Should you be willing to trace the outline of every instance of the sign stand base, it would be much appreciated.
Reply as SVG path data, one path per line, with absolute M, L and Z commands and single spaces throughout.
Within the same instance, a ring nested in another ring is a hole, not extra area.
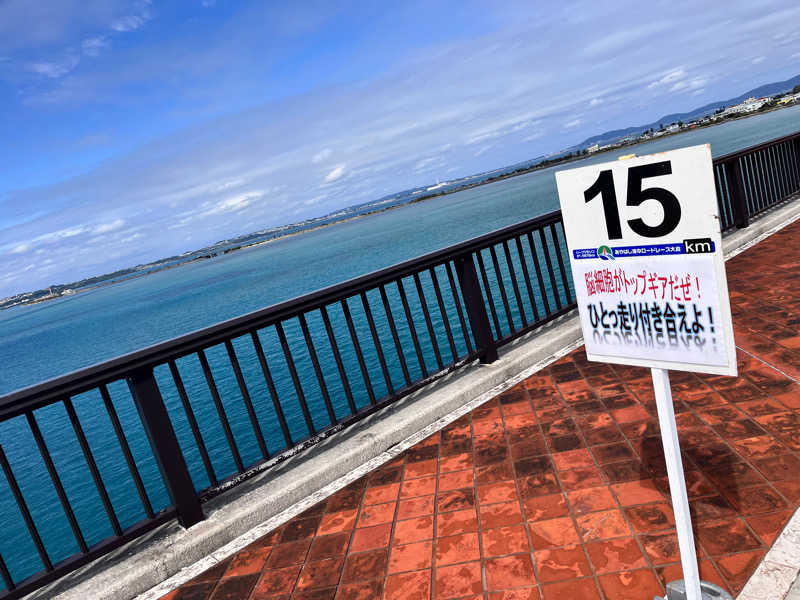
M 679 545 L 686 600 L 702 600 L 701 587 L 686 486 L 678 437 L 668 371 L 663 369 L 653 368 L 651 370 L 663 447 L 664 451 Z

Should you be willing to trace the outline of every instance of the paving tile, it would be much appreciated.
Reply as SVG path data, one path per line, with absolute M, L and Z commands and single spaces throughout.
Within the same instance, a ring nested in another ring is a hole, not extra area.
M 369 550 L 387 546 L 389 543 L 391 532 L 391 524 L 384 524 L 371 527 L 356 529 L 351 544 L 351 551 L 354 552 Z
M 761 546 L 760 540 L 753 535 L 741 519 L 730 520 L 697 525 L 698 535 L 704 548 L 710 555 L 714 556 L 736 552 L 740 552 L 757 549 Z
M 408 571 L 413 571 L 430 568 L 432 565 L 433 540 L 409 544 L 402 546 L 392 546 L 388 571 L 390 574 Z
M 473 508 L 463 510 L 439 514 L 436 523 L 436 533 L 437 537 L 442 537 L 455 534 L 473 531 L 478 531 L 478 524 L 477 513 Z
M 576 517 L 579 532 L 585 542 L 607 539 L 617 537 L 627 536 L 631 534 L 630 528 L 625 521 L 622 513 L 618 510 L 609 510 L 607 511 L 596 512 Z
M 664 530 L 674 528 L 675 524 L 673 512 L 671 506 L 666 503 L 656 503 L 631 507 L 624 509 L 624 513 L 633 527 L 635 532 L 640 533 L 644 533 L 655 532 Z
M 543 596 L 544 600 L 564 600 L 568 599 L 593 600 L 602 600 L 594 578 L 586 578 L 567 581 L 545 584 L 542 587 Z
M 424 516 L 396 522 L 392 542 L 393 545 L 402 545 L 425 540 L 432 539 L 434 532 L 434 520 L 432 516 Z
M 593 487 L 567 493 L 567 497 L 572 508 L 576 515 L 592 512 L 610 509 L 619 507 L 616 500 L 607 487 Z
M 481 505 L 479 509 L 480 519 L 482 529 L 489 529 L 522 523 L 523 519 L 519 503 L 518 501 L 497 504 Z
M 564 495 L 560 493 L 529 498 L 523 500 L 523 504 L 527 521 L 533 521 L 546 520 L 569 515 L 569 507 Z
M 605 596 L 617 600 L 640 600 L 653 598 L 653 596 L 663 594 L 662 588 L 654 573 L 647 569 L 635 570 L 597 576 Z
M 477 532 L 437 538 L 435 552 L 437 568 L 439 566 L 481 559 L 479 536 Z
M 405 573 L 390 575 L 387 577 L 384 594 L 384 600 L 430 600 L 431 595 L 431 570 L 427 569 L 410 573 Z
M 482 532 L 483 555 L 487 557 L 500 556 L 517 553 L 530 552 L 526 528 L 522 525 L 514 525 L 516 526 L 503 527 Z
M 319 561 L 315 561 L 306 563 L 301 573 L 297 583 L 297 590 L 305 590 L 321 588 L 327 588 L 336 585 L 339 581 L 341 575 L 344 562 L 341 558 L 336 559 L 326 559 Z
M 585 555 L 583 546 L 578 544 L 570 546 L 536 551 L 534 554 L 539 574 L 539 581 L 543 583 L 577 578 L 591 575 L 591 569 Z
M 341 576 L 341 582 L 356 582 L 370 580 L 378 578 L 382 579 L 386 571 L 388 563 L 388 553 L 386 549 L 381 549 L 355 554 L 351 554 L 346 561 Z
M 522 554 L 490 559 L 485 560 L 486 581 L 488 590 L 503 590 L 530 586 L 536 583 L 533 566 L 530 554 Z
M 567 517 L 529 523 L 530 536 L 534 549 L 544 549 L 574 544 L 580 542 L 580 538 L 571 518 Z
M 435 593 L 436 600 L 444 600 L 452 598 L 458 598 L 472 594 L 480 594 L 483 589 L 480 560 L 475 562 L 465 563 L 441 567 L 436 570 Z
M 597 542 L 593 542 L 586 545 L 586 549 L 596 573 L 600 574 L 647 566 L 647 562 L 635 538 L 629 537 Z
M 466 488 L 468 489 L 453 490 L 438 494 L 437 501 L 438 513 L 457 511 L 467 509 L 475 506 L 475 493 L 473 488 Z

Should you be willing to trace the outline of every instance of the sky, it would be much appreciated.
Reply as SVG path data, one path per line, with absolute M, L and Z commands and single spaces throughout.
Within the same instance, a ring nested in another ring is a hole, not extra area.
M 0 297 L 80 279 L 191 250 L 230 237 L 323 214 L 409 188 L 501 167 L 559 150 L 605 130 L 651 122 L 663 115 L 738 95 L 755 86 L 800 75 L 800 4 L 794 0 L 767 0 L 756 3 L 719 1 L 519 2 L 426 1 L 388 2 L 273 2 L 109 0 L 0 0 Z

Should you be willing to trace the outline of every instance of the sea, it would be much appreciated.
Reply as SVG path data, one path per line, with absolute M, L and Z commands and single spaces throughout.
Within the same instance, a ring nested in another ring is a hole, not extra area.
M 554 171 L 612 160 L 623 154 L 644 155 L 692 145 L 710 144 L 714 157 L 800 130 L 800 105 L 666 137 L 405 206 L 138 278 L 45 302 L 0 311 L 0 395 L 253 311 L 356 277 L 557 209 L 558 205 Z M 79 551 L 24 417 L 0 424 L 0 444 L 7 455 L 47 549 L 55 563 Z M 38 410 L 36 416 L 77 518 L 90 546 L 112 533 L 62 404 Z M 75 406 L 120 521 L 125 528 L 145 517 L 98 393 L 75 398 Z M 43 568 L 5 478 L 0 474 L 0 554 L 17 581 Z M 124 384 L 112 384 L 110 391 L 155 510 L 170 504 L 145 436 Z M 231 472 L 232 462 L 200 369 L 187 364 L 181 371 L 214 463 L 222 476 Z M 200 490 L 209 484 L 174 391 L 164 393 L 196 486 Z M 258 459 L 257 446 L 241 409 L 230 421 L 245 463 Z M 280 432 L 268 410 L 261 415 L 268 446 L 280 445 Z M 300 412 L 287 407 L 293 433 L 303 430 Z M 242 359 L 246 380 L 258 365 L 249 354 Z M 236 385 L 234 378 L 218 377 L 221 396 Z M 267 392 L 254 384 L 253 395 L 257 408 Z M 212 370 L 225 358 L 219 353 L 208 352 Z M 321 355 L 323 370 L 330 371 L 330 355 Z

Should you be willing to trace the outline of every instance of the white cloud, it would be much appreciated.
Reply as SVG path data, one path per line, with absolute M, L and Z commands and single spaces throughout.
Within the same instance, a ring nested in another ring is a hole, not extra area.
M 592 98 L 589 104 L 590 107 L 594 107 L 599 105 L 603 103 L 603 99 L 599 98 Z
M 577 127 L 583 123 L 583 121 L 581 118 L 577 118 L 565 123 L 564 128 L 567 129 L 572 129 Z
M 753 58 L 751 62 L 755 65 L 755 64 L 759 64 L 765 61 L 767 57 L 765 56 L 759 56 L 754 58 Z
M 146 23 L 148 17 L 140 15 L 130 15 L 114 20 L 109 27 L 116 32 L 127 32 L 136 30 Z
M 476 152 L 474 154 L 475 157 L 478 157 L 492 149 L 495 146 L 491 144 L 482 147 Z
M 244 209 L 250 205 L 255 200 L 262 197 L 265 193 L 262 191 L 251 191 L 235 196 L 227 198 L 218 202 L 211 208 L 197 215 L 203 217 L 231 212 L 236 212 Z
M 59 60 L 34 62 L 28 65 L 28 69 L 35 74 L 42 75 L 53 79 L 62 77 L 72 71 L 80 63 L 80 58 L 75 55 L 68 55 Z
M 321 162 L 327 159 L 332 155 L 332 151 L 328 148 L 325 148 L 313 156 L 312 162 L 316 164 Z
M 344 175 L 345 171 L 345 165 L 339 165 L 327 174 L 324 179 L 324 183 L 330 183 L 335 181 L 339 179 Z
M 14 254 L 21 254 L 27 252 L 33 248 L 32 244 L 28 243 L 20 243 L 12 248 L 11 253 Z
M 94 227 L 93 233 L 100 234 L 112 232 L 117 230 L 123 227 L 125 223 L 124 219 L 119 218 L 111 222 L 101 224 Z
M 671 71 L 664 75 L 661 79 L 654 81 L 648 85 L 648 89 L 653 89 L 660 86 L 670 84 L 682 79 L 686 77 L 687 73 L 683 68 L 678 68 Z
M 82 53 L 87 56 L 94 57 L 99 56 L 100 52 L 110 46 L 110 42 L 106 36 L 99 36 L 85 39 L 81 43 Z

